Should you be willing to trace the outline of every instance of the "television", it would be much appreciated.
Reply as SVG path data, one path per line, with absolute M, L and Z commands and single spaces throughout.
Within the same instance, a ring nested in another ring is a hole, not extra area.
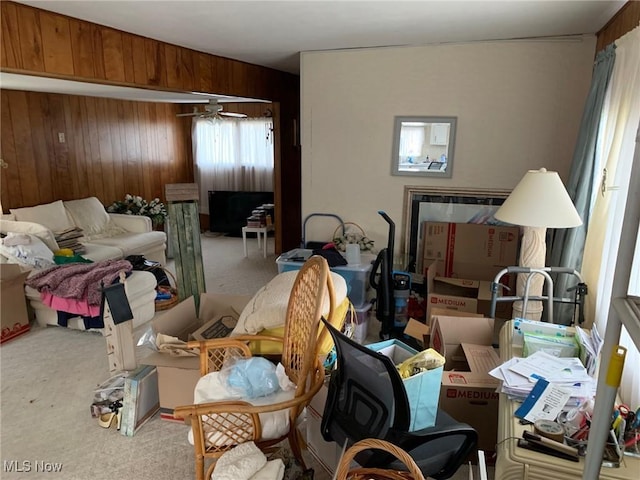
M 208 191 L 209 209 L 209 232 L 223 233 L 229 236 L 241 236 L 242 227 L 247 225 L 247 217 L 251 216 L 253 210 L 264 204 L 273 204 L 274 200 L 274 192 L 227 191 Z

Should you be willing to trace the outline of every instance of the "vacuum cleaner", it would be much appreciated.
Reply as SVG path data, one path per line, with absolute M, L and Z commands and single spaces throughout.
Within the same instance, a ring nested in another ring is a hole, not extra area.
M 380 338 L 384 340 L 394 337 L 402 336 L 402 332 L 408 320 L 407 310 L 410 291 L 410 274 L 403 272 L 393 272 L 395 227 L 395 222 L 383 211 L 377 211 L 389 225 L 389 229 L 387 247 L 380 250 L 373 264 L 369 280 L 370 284 L 376 291 L 376 317 L 381 323 Z

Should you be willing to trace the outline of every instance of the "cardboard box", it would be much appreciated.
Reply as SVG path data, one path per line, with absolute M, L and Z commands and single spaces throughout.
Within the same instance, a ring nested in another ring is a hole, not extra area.
M 0 320 L 1 330 L 0 343 L 3 343 L 29 331 L 30 327 L 24 288 L 24 283 L 29 273 L 16 264 L 0 264 L 0 295 L 1 299 L 0 308 Z
M 240 296 L 203 293 L 200 297 L 200 311 L 196 314 L 194 297 L 190 297 L 151 321 L 154 333 L 161 333 L 179 338 L 184 341 L 193 340 L 193 333 L 199 330 L 208 321 L 225 315 L 238 316 L 244 306 L 250 300 L 250 296 Z M 157 366 L 158 376 L 158 384 L 161 418 L 165 420 L 184 421 L 173 417 L 173 411 L 176 406 L 192 404 L 195 385 L 200 377 L 199 364 L 199 357 L 195 356 L 187 357 L 179 357 L 160 352 L 155 352 L 141 360 L 142 364 Z
M 457 420 L 468 424 L 475 428 L 479 435 L 478 449 L 494 453 L 497 439 L 498 405 L 498 380 L 488 375 L 489 371 L 501 363 L 498 356 L 490 344 L 493 334 L 493 320 L 486 318 L 468 318 L 437 316 L 434 320 L 432 339 L 432 346 L 447 358 L 443 374 L 440 395 L 440 408 Z
M 403 332 L 406 335 L 416 339 L 419 343 L 423 345 L 425 349 L 428 348 L 430 341 L 430 328 L 426 324 L 412 318 L 410 318 Z
M 422 229 L 423 255 L 423 265 L 427 266 L 435 260 L 438 276 L 492 281 L 498 272 L 508 266 L 518 265 L 519 227 L 461 223 L 423 222 Z
M 433 323 L 433 317 L 440 315 L 446 316 L 465 317 L 477 317 L 481 318 L 485 316 L 480 313 L 467 312 L 444 308 L 445 307 L 438 307 L 434 306 L 430 308 L 431 315 L 427 319 L 427 325 L 432 327 Z
M 427 310 L 426 315 L 429 319 L 433 316 L 432 309 L 436 308 L 481 314 L 486 316 L 490 316 L 492 294 L 491 290 L 492 282 L 488 281 L 466 279 L 436 276 L 433 262 L 426 270 L 425 275 L 427 282 Z M 512 307 L 512 302 L 497 302 L 495 316 L 499 318 L 511 319 Z M 498 292 L 499 297 L 502 292 Z
M 433 324 L 430 347 L 434 349 L 445 357 L 445 370 L 461 370 L 468 369 L 467 359 L 462 349 L 461 344 L 466 343 L 482 345 L 492 345 L 494 329 L 494 320 L 490 318 L 468 317 L 436 316 Z

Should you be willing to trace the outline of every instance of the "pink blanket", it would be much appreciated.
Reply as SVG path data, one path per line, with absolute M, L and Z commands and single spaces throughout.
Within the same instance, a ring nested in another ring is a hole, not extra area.
M 111 285 L 118 277 L 121 272 L 129 273 L 132 269 L 131 262 L 124 260 L 107 260 L 89 264 L 69 264 L 57 266 L 39 272 L 27 279 L 26 284 L 42 293 L 44 292 L 63 298 L 85 301 L 90 305 L 100 305 L 101 297 L 101 286 Z

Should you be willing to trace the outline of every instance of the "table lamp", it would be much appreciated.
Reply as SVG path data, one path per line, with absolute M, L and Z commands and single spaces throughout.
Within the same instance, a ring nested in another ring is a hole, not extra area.
M 549 171 L 542 167 L 540 170 L 529 170 L 493 216 L 498 220 L 523 227 L 523 234 L 520 250 L 519 267 L 540 268 L 545 267 L 546 249 L 546 228 L 566 228 L 580 226 L 582 221 L 557 172 Z M 516 301 L 513 307 L 513 318 L 526 318 L 532 320 L 540 320 L 542 312 L 542 301 L 527 302 L 527 312 L 522 311 L 522 301 Z M 529 297 L 541 296 L 544 279 L 541 275 L 537 274 L 530 279 Z M 516 296 L 523 297 L 528 274 L 517 274 Z

